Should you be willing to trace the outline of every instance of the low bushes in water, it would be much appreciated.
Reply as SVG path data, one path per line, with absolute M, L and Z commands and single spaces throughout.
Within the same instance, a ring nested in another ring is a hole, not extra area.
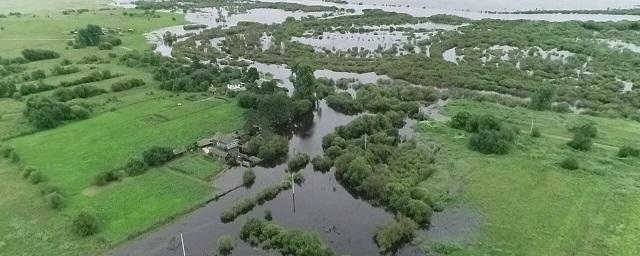
M 274 249 L 278 251 L 283 255 L 325 256 L 332 256 L 336 254 L 327 246 L 323 242 L 316 234 L 309 232 L 298 230 L 288 230 L 274 223 L 263 220 L 255 219 L 249 219 L 242 227 L 240 233 L 240 238 L 253 246 L 258 246 L 264 249 Z
M 309 164 L 310 158 L 307 154 L 303 153 L 297 153 L 294 157 L 289 160 L 288 165 L 288 170 L 292 172 L 296 172 L 304 168 Z
M 333 162 L 330 158 L 323 156 L 317 156 L 313 158 L 311 162 L 313 167 L 315 171 L 325 172 L 329 171 L 333 164 Z
M 255 182 L 256 176 L 254 171 L 252 170 L 254 169 L 246 169 L 243 173 L 243 185 L 248 187 L 249 186 L 250 186 Z

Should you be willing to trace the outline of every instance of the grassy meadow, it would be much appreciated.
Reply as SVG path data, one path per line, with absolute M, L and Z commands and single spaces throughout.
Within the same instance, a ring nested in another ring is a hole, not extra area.
M 479 235 L 467 243 L 450 245 L 444 251 L 451 255 L 638 255 L 640 251 L 640 214 L 640 175 L 637 171 L 640 162 L 637 158 L 621 159 L 616 156 L 618 147 L 624 145 L 637 145 L 640 138 L 640 128 L 637 122 L 546 112 L 536 112 L 520 108 L 510 108 L 490 103 L 482 103 L 467 101 L 453 101 L 445 108 L 449 116 L 463 110 L 478 114 L 490 113 L 504 119 L 520 128 L 521 133 L 512 152 L 505 156 L 484 155 L 467 149 L 468 139 L 463 131 L 452 129 L 443 123 L 421 124 L 422 138 L 444 145 L 448 158 L 444 162 L 451 181 L 463 183 L 460 193 L 454 199 L 453 204 L 469 205 L 481 219 L 481 227 L 474 232 Z M 569 148 L 566 144 L 571 135 L 566 128 L 587 121 L 595 122 L 599 132 L 592 151 L 580 152 Z M 576 156 L 581 166 L 580 170 L 571 171 L 560 168 L 558 163 L 570 155 Z M 538 138 L 532 138 L 529 133 L 532 118 L 543 135 Z
M 94 177 L 101 172 L 121 168 L 130 157 L 141 156 L 142 152 L 153 146 L 179 147 L 192 143 L 199 138 L 219 132 L 228 132 L 239 128 L 243 125 L 242 111 L 233 100 L 200 94 L 186 93 L 179 95 L 158 89 L 158 85 L 147 71 L 120 65 L 116 57 L 133 50 L 143 51 L 150 49 L 143 34 L 162 27 L 185 24 L 182 14 L 163 13 L 145 14 L 139 10 L 114 9 L 90 11 L 82 14 L 62 15 L 63 9 L 102 8 L 109 2 L 102 0 L 79 1 L 75 0 L 51 1 L 30 0 L 19 2 L 0 1 L 3 11 L 20 11 L 24 15 L 0 18 L 0 56 L 7 58 L 19 57 L 24 48 L 50 49 L 60 53 L 61 58 L 27 63 L 25 73 L 43 69 L 48 76 L 41 82 L 54 86 L 86 76 L 94 71 L 109 70 L 118 77 L 84 84 L 107 90 L 107 93 L 85 99 L 76 99 L 92 106 L 93 112 L 89 119 L 42 131 L 33 128 L 22 114 L 25 108 L 23 99 L 0 98 L 0 143 L 13 147 L 21 158 L 19 165 L 0 158 L 0 191 L 4 195 L 0 201 L 0 231 L 0 255 L 72 255 L 97 255 L 116 244 L 167 221 L 193 208 L 209 197 L 215 189 L 208 182 L 222 169 L 222 164 L 195 154 L 188 154 L 164 166 L 152 168 L 143 175 L 125 178 L 103 187 L 92 186 Z M 66 45 L 73 37 L 70 31 L 88 24 L 94 24 L 110 29 L 121 28 L 123 45 L 109 50 L 99 50 L 95 47 L 74 50 Z M 83 238 L 73 233 L 70 224 L 78 211 L 89 211 L 99 219 L 99 232 L 94 236 Z M 49 209 L 40 193 L 41 186 L 57 186 L 65 197 L 65 207 L 59 211 Z M 44 184 L 32 185 L 20 175 L 25 166 L 34 167 L 46 176 Z M 136 78 L 143 79 L 147 85 L 119 92 L 111 92 L 111 85 L 118 81 Z M 52 77 L 51 69 L 63 59 L 70 59 L 80 72 Z M 91 64 L 77 63 L 85 56 L 97 56 L 107 62 Z M 35 93 L 44 96 L 52 96 L 53 90 Z M 122 15 L 132 11 L 135 15 Z M 30 82 L 21 82 L 18 87 Z

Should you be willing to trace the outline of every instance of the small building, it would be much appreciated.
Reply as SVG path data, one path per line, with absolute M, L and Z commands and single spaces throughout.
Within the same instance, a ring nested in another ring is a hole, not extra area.
M 186 148 L 182 147 L 174 149 L 173 148 L 173 152 L 174 156 L 180 156 L 186 153 Z
M 229 84 L 227 84 L 227 88 L 228 90 L 236 92 L 243 91 L 247 90 L 244 83 L 236 79 L 229 82 Z
M 196 142 L 197 147 L 202 148 L 213 145 L 213 140 L 211 139 L 201 139 Z
M 227 151 L 238 147 L 240 141 L 238 140 L 234 134 L 225 134 L 217 133 L 212 140 L 217 148 Z
M 230 157 L 230 154 L 219 149 L 212 147 L 208 147 L 210 148 L 207 148 L 209 152 L 208 153 L 215 157 L 219 158 L 220 159 L 224 160 Z

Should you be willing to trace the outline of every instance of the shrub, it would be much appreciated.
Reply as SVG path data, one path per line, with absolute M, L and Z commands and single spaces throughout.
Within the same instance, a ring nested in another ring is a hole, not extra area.
M 36 49 L 24 49 L 22 52 L 23 57 L 27 60 L 30 61 L 34 61 L 50 59 L 54 59 L 60 57 L 59 53 L 50 50 Z
M 136 176 L 141 174 L 148 170 L 148 166 L 146 162 L 145 163 L 142 159 L 136 158 L 130 158 L 124 168 L 125 172 L 128 176 Z
M 252 185 L 255 182 L 256 176 L 253 170 L 254 169 L 246 169 L 243 174 L 243 185 L 248 187 Z
M 315 171 L 326 172 L 328 172 L 332 166 L 333 165 L 333 161 L 329 158 L 324 156 L 317 156 L 313 158 L 311 162 L 313 167 Z
M 576 170 L 580 168 L 579 165 L 578 160 L 574 157 L 567 157 L 567 158 L 560 162 L 560 166 L 564 169 L 571 170 Z
M 53 192 L 46 195 L 45 196 L 45 201 L 48 206 L 53 209 L 58 209 L 63 207 L 64 203 L 64 197 L 60 194 L 57 192 Z
M 31 184 L 37 184 L 45 180 L 45 178 L 43 174 L 39 171 L 31 171 L 29 174 L 28 179 Z
M 577 131 L 579 132 L 574 132 L 573 139 L 566 144 L 572 148 L 579 150 L 584 151 L 590 150 L 592 145 L 592 137 L 588 136 L 588 134 L 583 133 L 585 132 Z
M 288 170 L 292 172 L 296 172 L 304 168 L 309 163 L 310 159 L 310 158 L 307 154 L 303 153 L 298 153 L 288 161 Z
M 79 235 L 84 237 L 89 236 L 95 234 L 98 230 L 98 222 L 95 216 L 87 212 L 83 211 L 79 213 L 74 219 L 72 224 L 74 232 Z
M 113 181 L 116 181 L 120 179 L 120 175 L 115 171 L 106 171 L 98 174 L 94 179 L 94 185 L 100 186 L 104 186 Z
M 351 97 L 350 93 L 340 93 L 342 94 L 332 95 L 326 97 L 326 102 L 328 106 L 337 111 L 346 114 L 351 115 L 359 113 L 364 110 L 363 106 L 357 101 Z
M 555 95 L 555 91 L 553 87 L 546 85 L 548 86 L 543 86 L 538 88 L 533 94 L 531 98 L 530 105 L 529 107 L 534 110 L 539 110 L 539 111 L 551 109 L 552 103 Z
M 165 147 L 161 147 L 155 146 L 143 152 L 143 156 L 144 162 L 145 162 L 150 166 L 158 166 L 163 164 L 173 159 L 174 155 L 173 154 L 173 150 L 169 148 Z
M 230 255 L 234 247 L 233 239 L 229 236 L 227 235 L 223 235 L 217 239 L 217 250 L 220 255 Z

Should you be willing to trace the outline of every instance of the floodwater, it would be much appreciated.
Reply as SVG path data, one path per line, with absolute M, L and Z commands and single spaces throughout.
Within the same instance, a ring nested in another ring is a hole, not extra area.
M 544 9 L 602 9 L 618 7 L 625 7 L 630 8 L 640 3 L 636 0 L 616 0 L 610 1 L 588 0 L 584 1 L 568 0 L 551 1 L 547 0 L 538 1 L 534 0 L 496 0 L 484 1 L 462 0 L 438 0 L 434 1 L 404 0 L 395 1 L 391 4 L 386 4 L 386 0 L 354 0 L 347 4 L 340 4 L 318 0 L 261 0 L 265 2 L 288 2 L 309 5 L 335 6 L 340 8 L 353 9 L 359 14 L 366 9 L 381 9 L 386 11 L 410 14 L 417 17 L 427 17 L 439 14 L 449 14 L 476 20 L 487 18 L 491 19 L 512 20 L 542 20 L 559 22 L 575 20 L 584 21 L 590 20 L 601 21 L 640 20 L 640 16 L 630 15 L 572 14 L 502 14 L 488 13 L 483 11 L 510 11 Z
M 378 250 L 372 238 L 374 231 L 377 226 L 393 219 L 393 215 L 353 196 L 336 181 L 333 171 L 325 174 L 313 171 L 310 164 L 303 171 L 306 181 L 295 188 L 295 201 L 291 190 L 282 192 L 273 200 L 257 207 L 249 213 L 238 218 L 233 222 L 225 224 L 220 221 L 220 212 L 230 208 L 241 199 L 255 195 L 264 188 L 271 186 L 288 178 L 285 164 L 270 168 L 257 167 L 253 169 L 257 176 L 256 183 L 250 188 L 241 187 L 213 202 L 133 241 L 124 244 L 113 251 L 110 255 L 142 255 L 165 256 L 183 255 L 177 237 L 183 233 L 185 247 L 189 255 L 208 255 L 214 251 L 216 238 L 226 234 L 236 238 L 241 228 L 248 217 L 263 217 L 266 209 L 270 210 L 276 223 L 289 228 L 303 229 L 316 232 L 326 244 L 340 254 L 363 255 L 378 255 Z M 347 116 L 334 111 L 321 102 L 312 122 L 306 125 L 289 140 L 290 154 L 303 152 L 313 156 L 322 154 L 322 138 L 333 131 L 336 127 L 350 122 L 356 116 Z M 220 192 L 236 187 L 242 183 L 242 168 L 235 168 L 228 171 L 215 180 L 213 184 Z M 234 255 L 261 255 L 266 252 L 255 251 L 244 243 L 237 243 Z M 420 255 L 416 249 L 402 250 L 402 255 Z
M 403 32 L 375 31 L 377 32 L 357 33 L 324 32 L 321 36 L 307 37 L 293 37 L 291 41 L 296 41 L 304 44 L 311 45 L 319 52 L 330 51 L 334 52 L 339 51 L 346 51 L 355 48 L 361 51 L 367 50 L 372 51 L 376 51 L 377 49 L 384 50 L 394 47 L 402 48 L 405 43 L 416 45 L 417 40 L 427 39 L 431 36 L 425 33 L 411 33 L 407 35 Z

